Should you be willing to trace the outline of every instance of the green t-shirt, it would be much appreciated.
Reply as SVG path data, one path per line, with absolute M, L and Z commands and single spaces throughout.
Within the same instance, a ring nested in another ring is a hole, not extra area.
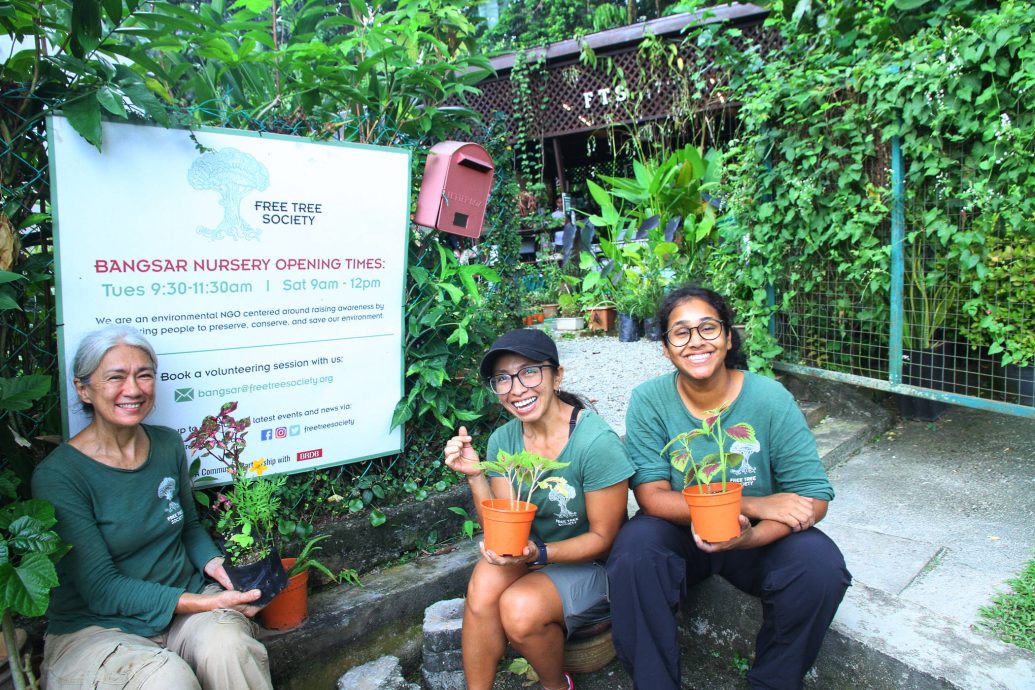
M 205 585 L 203 566 L 220 552 L 197 520 L 183 442 L 173 429 L 143 425 L 151 443 L 148 457 L 140 467 L 130 470 L 114 468 L 91 459 L 67 443 L 54 450 L 36 469 L 32 481 L 33 496 L 55 504 L 58 535 L 74 548 L 57 563 L 60 586 L 53 592 L 48 612 L 50 634 L 66 634 L 94 625 L 148 637 L 158 634 L 170 624 L 179 596 L 184 592 L 200 593 Z
M 778 381 L 745 371 L 742 391 L 721 417 L 722 429 L 741 423 L 750 425 L 754 431 L 754 439 L 734 440 L 724 435 L 725 451 L 742 454 L 744 461 L 727 473 L 727 480 L 742 483 L 744 495 L 763 496 L 784 492 L 830 501 L 835 495 L 820 461 L 814 438 L 792 395 Z M 626 447 L 636 471 L 631 483 L 633 487 L 646 482 L 668 480 L 675 491 L 683 488 L 683 474 L 670 464 L 668 450 L 663 457 L 660 452 L 670 440 L 679 434 L 700 427 L 702 422 L 688 411 L 676 388 L 677 372 L 672 372 L 645 382 L 633 390 L 626 418 Z M 692 440 L 690 449 L 696 461 L 719 450 L 713 438 L 701 436 Z
M 555 483 L 551 489 L 536 489 L 531 501 L 538 506 L 532 529 L 534 534 L 547 543 L 576 537 L 589 531 L 589 525 L 586 511 L 585 492 L 599 490 L 616 484 L 632 476 L 633 470 L 621 441 L 617 435 L 598 415 L 586 409 L 582 414 L 572 434 L 556 461 L 571 463 L 562 469 L 546 473 L 543 478 L 560 477 L 565 483 Z M 513 419 L 495 431 L 490 437 L 486 458 L 495 462 L 499 449 L 511 453 L 524 450 L 522 427 L 519 420 Z

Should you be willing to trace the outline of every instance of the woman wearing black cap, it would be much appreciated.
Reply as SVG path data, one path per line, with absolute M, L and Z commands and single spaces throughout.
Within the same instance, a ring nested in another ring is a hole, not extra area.
M 533 502 L 538 506 L 529 543 L 520 557 L 504 557 L 482 548 L 484 559 L 477 562 L 468 587 L 462 637 L 464 668 L 468 690 L 490 690 L 507 641 L 533 666 L 546 690 L 573 690 L 572 677 L 562 671 L 565 638 L 578 629 L 610 618 L 604 561 L 626 513 L 628 479 L 633 471 L 618 436 L 576 396 L 559 390 L 564 375 L 554 342 L 540 330 L 518 329 L 499 337 L 481 361 L 480 374 L 513 418 L 489 437 L 487 459 L 495 460 L 498 452 L 528 451 L 569 464 L 546 475 L 563 479 L 562 490 L 535 492 Z M 477 465 L 479 458 L 465 427 L 445 447 L 446 465 L 467 476 L 476 507 L 485 499 L 511 495 L 504 477 L 487 478 Z

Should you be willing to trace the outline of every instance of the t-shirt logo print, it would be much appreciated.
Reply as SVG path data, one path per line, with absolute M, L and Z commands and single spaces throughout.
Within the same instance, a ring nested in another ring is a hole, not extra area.
M 576 497 L 576 490 L 562 477 L 552 477 L 543 480 L 542 485 L 549 486 L 548 500 L 554 502 L 558 507 L 556 522 L 559 526 L 568 526 L 578 523 L 578 514 L 569 510 L 567 504 Z
M 761 447 L 757 439 L 753 437 L 749 439 L 736 440 L 730 447 L 729 452 L 741 454 L 743 458 L 742 463 L 731 470 L 731 475 L 741 476 L 750 474 L 755 475 L 755 469 L 750 462 L 750 457 L 754 454 L 760 451 Z
M 175 524 L 179 522 L 183 519 L 183 511 L 181 505 L 175 500 L 176 494 L 176 480 L 171 477 L 166 477 L 160 482 L 157 493 L 158 497 L 168 501 L 165 511 L 167 514 L 167 519 L 171 524 Z

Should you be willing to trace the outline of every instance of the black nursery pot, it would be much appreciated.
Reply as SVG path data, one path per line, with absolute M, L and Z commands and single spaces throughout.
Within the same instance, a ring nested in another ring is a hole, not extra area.
M 262 592 L 262 596 L 251 604 L 259 606 L 265 606 L 282 590 L 287 586 L 288 579 L 277 550 L 274 549 L 267 557 L 254 563 L 238 566 L 224 565 L 225 569 L 236 591 L 246 592 L 257 588 Z
M 656 317 L 645 317 L 643 320 L 643 326 L 644 334 L 648 340 L 655 341 L 660 341 L 662 338 L 662 333 L 659 321 Z
M 618 329 L 620 342 L 633 342 L 638 341 L 640 337 L 638 320 L 634 317 L 626 314 L 618 314 Z

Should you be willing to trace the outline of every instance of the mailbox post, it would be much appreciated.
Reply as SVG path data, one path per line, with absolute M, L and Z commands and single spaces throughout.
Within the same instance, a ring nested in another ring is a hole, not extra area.
M 472 143 L 446 141 L 433 146 L 428 157 L 413 219 L 416 224 L 446 232 L 472 238 L 478 238 L 482 232 L 486 207 L 494 175 L 494 166 L 491 158 L 482 146 Z

